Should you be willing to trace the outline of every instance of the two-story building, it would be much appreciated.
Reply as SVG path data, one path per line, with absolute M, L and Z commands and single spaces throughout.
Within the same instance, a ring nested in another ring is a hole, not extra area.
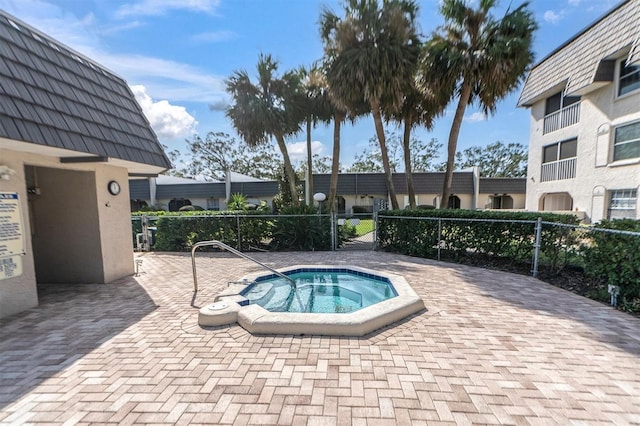
M 637 199 L 640 185 L 640 0 L 626 0 L 545 57 L 531 70 L 519 99 L 518 106 L 530 108 L 531 114 L 526 209 L 534 211 L 581 211 L 587 221 L 595 222 L 608 218 L 640 218 Z

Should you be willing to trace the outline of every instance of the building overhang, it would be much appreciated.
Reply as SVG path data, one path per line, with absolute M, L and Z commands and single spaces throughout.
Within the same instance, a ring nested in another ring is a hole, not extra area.
M 130 175 L 136 175 L 155 176 L 167 169 L 162 167 L 104 156 L 93 155 L 89 155 L 85 152 L 80 152 L 61 148 L 14 140 L 4 138 L 0 138 L 0 149 L 4 149 L 17 152 L 21 152 L 48 157 L 54 159 L 61 164 L 71 166 L 81 164 L 94 164 L 99 163 L 106 164 L 127 169 Z

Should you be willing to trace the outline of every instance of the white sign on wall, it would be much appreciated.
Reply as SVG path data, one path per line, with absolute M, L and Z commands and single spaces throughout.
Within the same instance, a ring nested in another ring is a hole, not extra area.
M 22 260 L 21 256 L 11 256 L 9 257 L 0 258 L 0 280 L 16 277 L 22 274 Z
M 19 256 L 25 254 L 24 236 L 21 218 L 19 198 L 17 193 L 0 193 L 0 280 L 17 276 L 22 273 L 22 260 Z

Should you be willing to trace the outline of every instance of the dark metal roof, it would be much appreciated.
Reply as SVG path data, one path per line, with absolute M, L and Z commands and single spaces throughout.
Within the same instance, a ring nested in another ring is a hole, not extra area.
M 226 188 L 224 182 L 200 182 L 196 184 L 165 184 L 156 186 L 156 195 L 157 199 L 189 198 L 226 198 Z M 231 184 L 231 193 L 240 193 L 249 198 L 272 197 L 278 193 L 278 183 L 275 181 L 263 181 L 259 182 L 240 182 Z M 129 179 L 130 198 L 146 200 L 150 199 L 150 183 L 148 179 Z
M 526 178 L 482 178 L 481 176 L 479 186 L 479 192 L 483 194 L 496 194 L 500 193 L 513 194 L 526 194 Z
M 105 68 L 0 10 L 0 116 L 0 137 L 119 159 L 166 168 L 172 167 L 147 120 L 125 81 Z
M 188 198 L 226 198 L 225 188 L 225 184 L 217 182 L 213 183 L 204 182 L 200 184 L 186 184 L 164 185 L 156 185 L 156 191 L 157 199 Z
M 345 173 L 338 175 L 338 182 L 337 191 L 338 195 L 356 194 L 361 195 L 387 195 L 386 179 L 384 173 Z M 415 192 L 419 194 L 439 194 L 442 190 L 444 179 L 444 172 L 429 172 L 425 173 L 413 173 Z M 459 194 L 473 194 L 473 172 L 455 172 L 453 176 L 452 192 Z M 330 184 L 330 174 L 313 174 L 314 191 L 328 193 Z M 405 173 L 394 173 L 392 177 L 397 194 L 407 194 Z
M 372 195 L 387 196 L 386 180 L 384 173 L 347 173 L 338 175 L 338 195 Z M 157 185 L 157 199 L 188 198 L 222 198 L 226 196 L 224 182 L 200 182 L 196 184 L 167 184 Z M 492 193 L 524 194 L 526 190 L 526 178 L 480 178 L 480 193 Z M 278 191 L 278 183 L 274 181 L 263 181 L 261 182 L 235 182 L 231 184 L 231 193 L 241 193 L 249 198 L 267 197 L 276 195 Z M 417 194 L 439 194 L 442 190 L 444 179 L 444 172 L 413 173 L 415 190 Z M 452 194 L 473 194 L 474 189 L 472 172 L 455 172 L 453 176 Z M 150 195 L 148 179 L 130 179 L 129 184 L 131 199 L 149 199 Z M 314 174 L 314 192 L 329 193 L 330 174 Z M 404 173 L 395 173 L 393 177 L 395 189 L 398 194 L 407 194 L 405 177 Z
M 149 181 L 146 179 L 129 179 L 129 185 L 130 199 L 135 200 L 137 199 L 142 200 L 150 200 L 150 190 Z

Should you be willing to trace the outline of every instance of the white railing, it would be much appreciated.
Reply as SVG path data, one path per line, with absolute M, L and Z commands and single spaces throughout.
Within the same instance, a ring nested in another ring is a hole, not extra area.
M 557 180 L 571 179 L 576 177 L 576 157 L 565 159 L 542 164 L 541 175 L 541 181 L 545 182 Z
M 545 116 L 544 118 L 543 131 L 543 135 L 577 123 L 580 121 L 580 101 Z

